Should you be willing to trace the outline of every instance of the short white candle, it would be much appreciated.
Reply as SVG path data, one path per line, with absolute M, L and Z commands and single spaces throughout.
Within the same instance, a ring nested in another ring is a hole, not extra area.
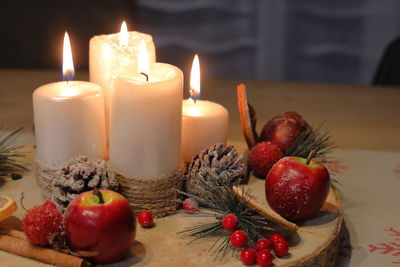
M 36 159 L 38 163 L 47 168 L 56 168 L 61 166 L 68 160 L 73 157 L 81 154 L 96 158 L 105 158 L 106 154 L 106 143 L 104 109 L 104 102 L 102 89 L 96 84 L 83 81 L 63 81 L 44 85 L 36 89 L 33 94 L 33 102 L 35 129 L 36 145 Z M 64 59 L 63 70 L 65 76 L 73 77 L 73 64 L 68 35 L 66 33 L 64 39 Z
M 195 155 L 212 145 L 219 143 L 226 144 L 228 125 L 228 111 L 223 106 L 213 102 L 201 100 L 198 100 L 200 93 L 200 70 L 198 56 L 196 55 L 193 62 L 190 83 L 190 88 L 192 98 L 183 101 L 182 110 L 182 159 L 186 162 L 190 162 Z
M 146 61 L 145 64 L 139 64 L 139 69 L 128 66 L 115 70 L 112 75 L 110 102 L 110 163 L 114 170 L 127 176 L 147 178 L 169 174 L 179 167 L 181 138 L 181 116 L 183 75 L 180 69 L 172 65 L 161 63 L 156 63 L 150 66 L 148 64 L 146 46 L 142 45 L 139 57 Z M 138 73 L 144 72 L 150 80 L 146 81 L 146 76 Z
M 89 44 L 89 77 L 90 81 L 100 85 L 104 91 L 106 122 L 106 126 L 108 130 L 109 112 L 109 103 L 111 71 L 115 68 L 126 65 L 130 65 L 136 68 L 138 47 L 143 40 L 147 48 L 150 64 L 153 64 L 156 60 L 154 43 L 151 35 L 146 34 L 135 31 L 127 31 L 126 23 L 124 21 L 121 26 L 121 32 L 117 33 L 105 35 L 100 35 L 92 37 Z

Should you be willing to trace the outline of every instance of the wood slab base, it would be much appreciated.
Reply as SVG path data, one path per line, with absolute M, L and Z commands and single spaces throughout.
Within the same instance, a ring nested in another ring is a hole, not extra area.
M 244 267 L 236 254 L 233 258 L 229 255 L 221 261 L 214 261 L 214 255 L 208 251 L 215 239 L 209 238 L 187 245 L 190 239 L 180 237 L 176 233 L 186 227 L 215 220 L 211 218 L 195 218 L 183 213 L 173 215 L 155 220 L 155 227 L 146 230 L 138 225 L 136 239 L 129 255 L 121 261 L 106 266 L 110 267 L 131 266 L 139 267 L 143 266 L 152 267 L 184 266 L 188 267 L 203 266 L 215 266 Z M 291 245 L 288 256 L 274 259 L 275 266 L 334 266 L 338 248 L 338 236 L 342 221 L 340 201 L 336 192 L 332 190 L 322 212 L 312 219 L 298 225 L 300 230 L 289 241 Z M 25 203 L 29 208 L 43 203 L 43 199 L 35 179 L 35 167 L 32 163 L 30 172 L 26 173 L 22 179 L 14 181 L 7 181 L 0 188 L 0 194 L 9 196 L 19 200 L 21 192 L 25 193 Z M 17 266 L 49 266 L 49 265 L 11 254 L 0 250 L 0 261 L 2 267 Z M 251 188 L 254 199 L 262 205 L 266 205 L 264 194 L 264 180 L 251 177 L 247 186 Z M 21 229 L 21 220 L 26 212 L 20 207 L 14 215 L 1 224 L 11 228 Z M 32 146 L 27 146 L 27 162 L 34 163 L 34 155 Z

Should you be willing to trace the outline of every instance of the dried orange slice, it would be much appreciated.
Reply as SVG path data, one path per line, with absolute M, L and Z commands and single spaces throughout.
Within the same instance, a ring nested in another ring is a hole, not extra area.
M 0 196 L 0 221 L 1 221 L 7 218 L 13 214 L 17 209 L 17 206 L 15 201 L 11 197 L 5 196 Z

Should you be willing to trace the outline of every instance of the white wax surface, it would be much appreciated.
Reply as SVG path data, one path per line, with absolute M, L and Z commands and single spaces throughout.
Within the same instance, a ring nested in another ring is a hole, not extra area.
M 169 174 L 179 167 L 180 160 L 182 101 L 183 89 L 182 91 L 183 76 L 181 70 L 174 66 L 168 64 L 156 63 L 151 68 L 149 75 L 150 81 L 146 83 L 144 75 L 139 75 L 133 67 L 126 67 L 116 70 L 112 76 L 110 100 L 110 164 L 115 170 L 129 176 L 148 178 Z
M 192 99 L 183 100 L 182 111 L 182 143 L 181 147 L 182 151 L 182 159 L 186 162 L 190 162 L 195 155 L 212 145 L 219 143 L 226 144 L 228 127 L 228 111 L 222 106 L 213 102 L 201 100 L 197 100 L 195 104 Z
M 33 94 L 34 122 L 35 126 L 36 148 L 36 160 L 43 166 L 49 168 L 54 168 L 59 167 L 71 158 L 80 155 L 85 155 L 96 158 L 106 158 L 106 145 L 104 104 L 103 91 L 99 86 L 93 83 L 81 81 L 71 81 L 68 83 L 64 81 L 44 85 L 36 89 Z
M 115 68 L 127 65 L 132 65 L 133 68 L 137 69 L 137 54 L 141 40 L 144 40 L 149 54 L 149 63 L 151 64 L 155 63 L 156 59 L 154 43 L 151 35 L 146 34 L 134 31 L 128 32 L 128 47 L 121 47 L 119 44 L 119 33 L 104 35 L 100 35 L 92 37 L 89 44 L 89 76 L 90 81 L 100 85 L 103 89 L 104 93 L 106 116 L 106 126 L 108 130 L 109 124 L 109 104 L 111 75 L 111 71 Z

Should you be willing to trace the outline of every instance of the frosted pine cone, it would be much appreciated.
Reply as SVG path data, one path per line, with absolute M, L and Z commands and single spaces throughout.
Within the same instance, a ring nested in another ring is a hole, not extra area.
M 93 159 L 86 156 L 79 156 L 69 160 L 64 166 L 57 171 L 57 176 L 53 183 L 52 200 L 63 212 L 70 202 L 81 193 L 91 190 L 95 188 L 102 189 L 106 189 L 115 191 L 119 191 L 119 186 L 114 174 L 111 170 L 106 161 L 99 159 Z
M 221 185 L 223 184 L 228 185 L 232 185 L 239 184 L 245 177 L 247 170 L 244 158 L 242 154 L 239 154 L 233 146 L 226 146 L 222 144 L 216 144 L 207 149 L 203 150 L 200 154 L 196 155 L 188 166 L 186 177 L 186 191 L 191 194 L 198 196 L 204 195 L 204 190 L 202 184 L 213 180 L 214 183 Z

